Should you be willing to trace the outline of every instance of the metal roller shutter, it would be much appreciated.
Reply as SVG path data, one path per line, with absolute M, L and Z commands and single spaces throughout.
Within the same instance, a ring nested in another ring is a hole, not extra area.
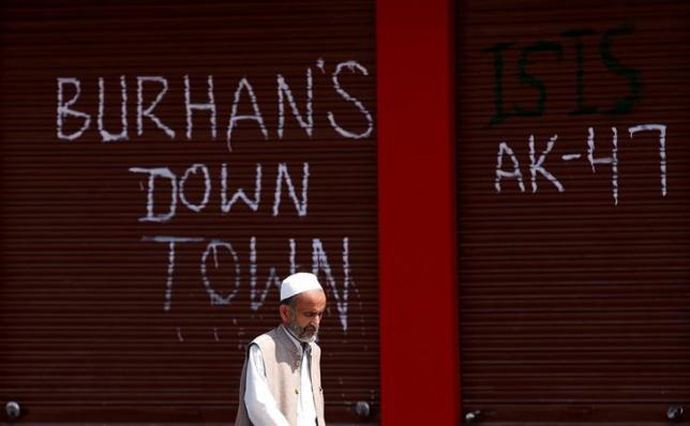
M 459 2 L 456 18 L 457 86 L 457 132 L 461 387 L 464 414 L 482 423 L 527 424 L 585 423 L 662 424 L 673 418 L 687 422 L 690 405 L 690 152 L 690 27 L 690 3 L 682 1 L 585 1 L 573 2 L 468 0 Z
M 278 281 L 293 270 L 316 271 L 326 288 L 330 304 L 321 335 L 326 416 L 330 423 L 375 423 L 379 399 L 375 99 L 376 88 L 374 5 L 368 1 L 320 2 L 137 1 L 33 0 L 2 3 L 1 204 L 2 277 L 0 285 L 0 402 L 18 401 L 24 411 L 18 422 L 156 422 L 234 422 L 239 377 L 245 346 L 253 337 L 277 325 Z M 367 418 L 354 415 L 355 403 L 366 402 L 374 413 Z M 12 420 L 3 411 L 0 421 Z

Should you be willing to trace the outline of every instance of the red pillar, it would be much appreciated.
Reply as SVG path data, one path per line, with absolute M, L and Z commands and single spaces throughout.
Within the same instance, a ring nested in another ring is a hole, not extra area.
M 458 425 L 460 417 L 456 260 L 456 222 L 455 199 L 452 23 L 453 17 L 451 0 L 377 0 L 377 63 L 379 226 L 379 260 L 381 364 L 381 413 L 383 426 L 414 425 Z

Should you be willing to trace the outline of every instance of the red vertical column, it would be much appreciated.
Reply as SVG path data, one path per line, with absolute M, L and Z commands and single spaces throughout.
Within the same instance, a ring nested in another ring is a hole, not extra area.
M 381 380 L 382 425 L 386 426 L 409 425 L 458 425 L 460 408 L 457 304 L 453 96 L 452 8 L 450 0 L 426 1 L 377 0 L 377 16 L 379 233 Z

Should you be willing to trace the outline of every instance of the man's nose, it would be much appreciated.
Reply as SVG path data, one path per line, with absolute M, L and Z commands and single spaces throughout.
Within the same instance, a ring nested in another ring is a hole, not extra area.
M 312 321 L 311 321 L 313 325 L 319 325 L 321 320 L 321 316 L 319 315 L 314 315 L 316 316 L 312 317 Z

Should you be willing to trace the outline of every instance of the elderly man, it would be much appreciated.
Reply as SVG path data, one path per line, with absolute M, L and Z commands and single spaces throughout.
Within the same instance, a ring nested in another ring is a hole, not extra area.
M 314 343 L 326 305 L 326 296 L 316 277 L 308 273 L 295 273 L 282 281 L 279 310 L 282 324 L 252 341 L 248 348 L 240 382 L 239 405 L 235 426 L 325 426 L 323 391 L 321 387 L 320 364 L 320 348 Z

